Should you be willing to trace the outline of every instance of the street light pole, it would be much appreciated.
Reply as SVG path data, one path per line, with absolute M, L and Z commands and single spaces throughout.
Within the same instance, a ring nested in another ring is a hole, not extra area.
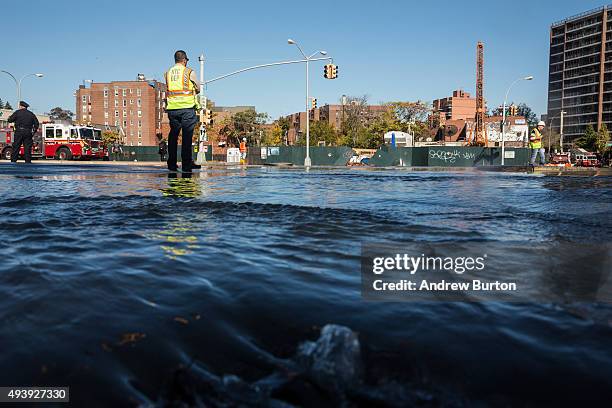
M 24 79 L 31 76 L 34 76 L 38 78 L 42 78 L 44 75 L 41 73 L 30 73 L 32 74 L 27 74 L 20 78 L 19 82 L 18 83 L 18 105 L 20 100 L 21 102 L 21 84 Z
M 552 123 L 554 119 L 561 117 L 560 132 L 560 137 L 561 153 L 562 151 L 562 131 L 563 121 L 562 116 L 567 112 L 563 111 L 558 115 L 555 115 L 555 116 L 549 119 L 549 124 L 548 131 L 549 135 L 548 152 L 550 156 L 552 148 L 551 143 Z
M 199 56 L 198 60 L 200 64 L 200 92 L 199 96 L 201 105 L 199 114 L 200 118 L 200 128 L 198 142 L 198 153 L 196 159 L 196 164 L 201 165 L 206 162 L 206 155 L 204 150 L 204 146 L 206 141 L 206 129 L 205 118 L 207 106 L 207 101 L 206 97 L 204 93 L 205 86 L 204 75 L 204 66 L 205 58 L 203 53 Z
M 21 84 L 23 80 L 27 77 L 31 76 L 35 76 L 39 78 L 43 77 L 43 74 L 39 73 L 26 74 L 18 80 L 17 79 L 14 75 L 7 71 L 3 70 L 0 71 L 10 76 L 14 81 L 16 85 L 17 95 L 17 101 L 16 106 L 18 107 L 21 100 Z
M 564 119 L 564 115 L 566 112 L 562 110 L 560 113 L 560 150 L 562 154 L 563 152 L 563 133 Z
M 309 63 L 315 55 L 320 54 L 324 56 L 327 55 L 327 52 L 321 51 L 316 52 L 309 56 L 306 56 L 302 49 L 297 42 L 291 39 L 288 39 L 288 44 L 292 45 L 296 45 L 300 52 L 303 56 L 306 61 L 306 155 L 304 163 L 305 167 L 311 167 L 310 148 L 310 106 L 309 83 Z
M 522 80 L 533 80 L 533 76 L 527 76 L 525 77 L 519 78 L 512 83 L 509 87 L 505 95 L 503 104 L 502 123 L 502 129 L 501 152 L 501 165 L 504 166 L 505 164 L 505 139 L 506 117 L 506 108 L 508 96 L 511 89 L 516 83 Z

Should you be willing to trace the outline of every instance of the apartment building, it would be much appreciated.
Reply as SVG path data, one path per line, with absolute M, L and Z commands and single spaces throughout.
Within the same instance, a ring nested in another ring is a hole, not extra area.
M 165 84 L 157 81 L 147 81 L 141 73 L 136 81 L 113 81 L 106 83 L 93 83 L 88 87 L 81 85 L 76 92 L 76 122 L 81 123 L 89 123 L 100 126 L 113 126 L 119 129 L 125 145 L 134 146 L 153 146 L 158 145 L 160 136 L 169 134 L 169 125 L 167 117 L 164 111 Z
M 566 19 L 552 24 L 550 31 L 549 78 L 547 119 L 553 131 L 561 132 L 561 112 L 563 112 L 563 127 L 564 143 L 571 143 L 574 139 L 583 135 L 586 127 L 591 124 L 597 130 L 605 123 L 609 128 L 612 124 L 612 6 L 604 6 Z

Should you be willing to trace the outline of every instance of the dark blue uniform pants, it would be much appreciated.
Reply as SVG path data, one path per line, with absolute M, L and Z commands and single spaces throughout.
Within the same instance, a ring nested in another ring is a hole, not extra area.
M 190 169 L 192 162 L 192 140 L 195 126 L 198 120 L 195 109 L 191 108 L 189 109 L 179 109 L 167 111 L 171 129 L 168 138 L 168 158 L 167 162 L 169 170 L 177 167 L 177 158 L 178 136 L 182 131 L 182 146 L 181 153 L 183 170 Z
M 30 163 L 32 158 L 31 155 L 32 146 L 33 142 L 32 133 L 26 130 L 19 130 L 19 129 L 15 131 L 14 140 L 12 148 L 12 152 L 11 161 L 16 162 L 18 158 L 21 145 L 23 144 L 24 148 L 24 157 L 26 163 Z

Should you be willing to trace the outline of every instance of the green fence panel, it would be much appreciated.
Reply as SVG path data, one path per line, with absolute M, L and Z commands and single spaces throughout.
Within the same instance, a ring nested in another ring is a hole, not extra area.
M 155 146 L 122 146 L 122 153 L 115 154 L 110 152 L 110 160 L 121 161 L 131 161 L 154 162 L 162 162 L 161 158 L 159 154 L 159 147 Z M 212 161 L 212 146 L 208 145 L 206 156 L 206 161 Z M 179 144 L 178 149 L 178 161 L 181 162 L 181 147 Z M 197 146 L 194 146 L 193 151 L 193 158 L 196 159 L 197 155 Z
M 455 147 L 449 146 L 409 147 L 394 147 L 386 145 L 377 150 L 370 161 L 370 165 L 380 167 L 396 166 L 413 167 L 429 166 L 434 167 L 468 167 L 501 165 L 501 148 L 497 147 L 493 148 L 459 146 Z M 528 164 L 530 155 L 530 149 L 524 148 L 506 148 L 505 166 L 522 166 Z
M 270 164 L 289 163 L 295 165 L 303 165 L 306 155 L 306 148 L 299 146 L 275 146 L 273 147 L 254 147 L 249 149 L 248 159 L 249 163 L 256 164 Z M 313 166 L 346 166 L 353 154 L 353 150 L 348 147 L 324 147 L 314 146 L 310 148 L 310 155 Z M 263 149 L 265 149 L 265 153 L 262 155 Z

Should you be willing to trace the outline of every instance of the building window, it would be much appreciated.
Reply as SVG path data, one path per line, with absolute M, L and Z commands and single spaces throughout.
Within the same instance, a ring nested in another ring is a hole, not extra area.
M 119 91 L 118 87 L 115 87 L 114 90 L 114 96 L 117 97 L 118 97 L 119 93 Z
M 134 100 L 132 99 L 130 99 L 130 105 L 133 105 L 134 104 Z
M 138 132 L 138 138 L 141 139 L 142 137 L 142 132 L 140 129 Z
M 119 106 L 118 101 L 119 100 L 115 100 L 115 107 L 118 107 Z
M 142 122 L 140 119 L 138 122 L 138 127 L 141 128 L 142 126 Z
M 126 97 L 127 93 L 127 91 L 128 90 L 124 89 L 122 91 L 122 96 L 125 97 Z
M 82 112 L 85 113 L 87 112 L 87 106 L 84 105 L 82 108 Z
M 139 110 L 137 115 L 138 117 L 142 117 L 142 112 L 143 111 Z
M 133 137 L 134 135 L 134 134 L 133 130 L 130 130 L 130 137 Z
M 139 89 L 141 88 L 137 89 L 137 96 L 141 96 L 141 89 Z
M 127 116 L 127 111 L 125 110 L 123 110 L 123 117 L 126 118 Z
M 104 88 L 104 97 L 107 98 L 108 96 L 108 88 Z
M 138 143 L 138 146 L 142 146 L 142 142 L 140 140 Z
M 123 127 L 127 127 L 127 121 L 124 120 L 123 123 Z
M 108 119 L 109 118 L 109 114 L 106 110 L 104 113 L 104 114 L 105 119 Z
M 105 121 L 104 124 L 106 126 L 108 126 L 108 121 Z
M 133 110 L 130 110 L 129 114 L 131 115 L 129 116 L 133 116 Z
M 119 111 L 117 110 L 115 110 L 115 116 L 116 118 L 119 117 Z
M 119 123 L 117 120 L 115 120 L 114 125 L 115 126 L 117 127 Z
M 106 99 L 104 102 L 104 108 L 108 108 L 108 102 Z
M 141 107 L 141 99 L 138 99 L 137 102 L 137 106 L 140 107 Z
M 125 99 L 122 101 L 123 107 L 125 107 L 127 106 L 127 101 Z
M 82 97 L 82 102 L 85 104 L 87 101 L 87 97 L 88 96 L 84 95 Z
M 130 88 L 129 91 L 130 94 L 133 94 L 133 89 Z

